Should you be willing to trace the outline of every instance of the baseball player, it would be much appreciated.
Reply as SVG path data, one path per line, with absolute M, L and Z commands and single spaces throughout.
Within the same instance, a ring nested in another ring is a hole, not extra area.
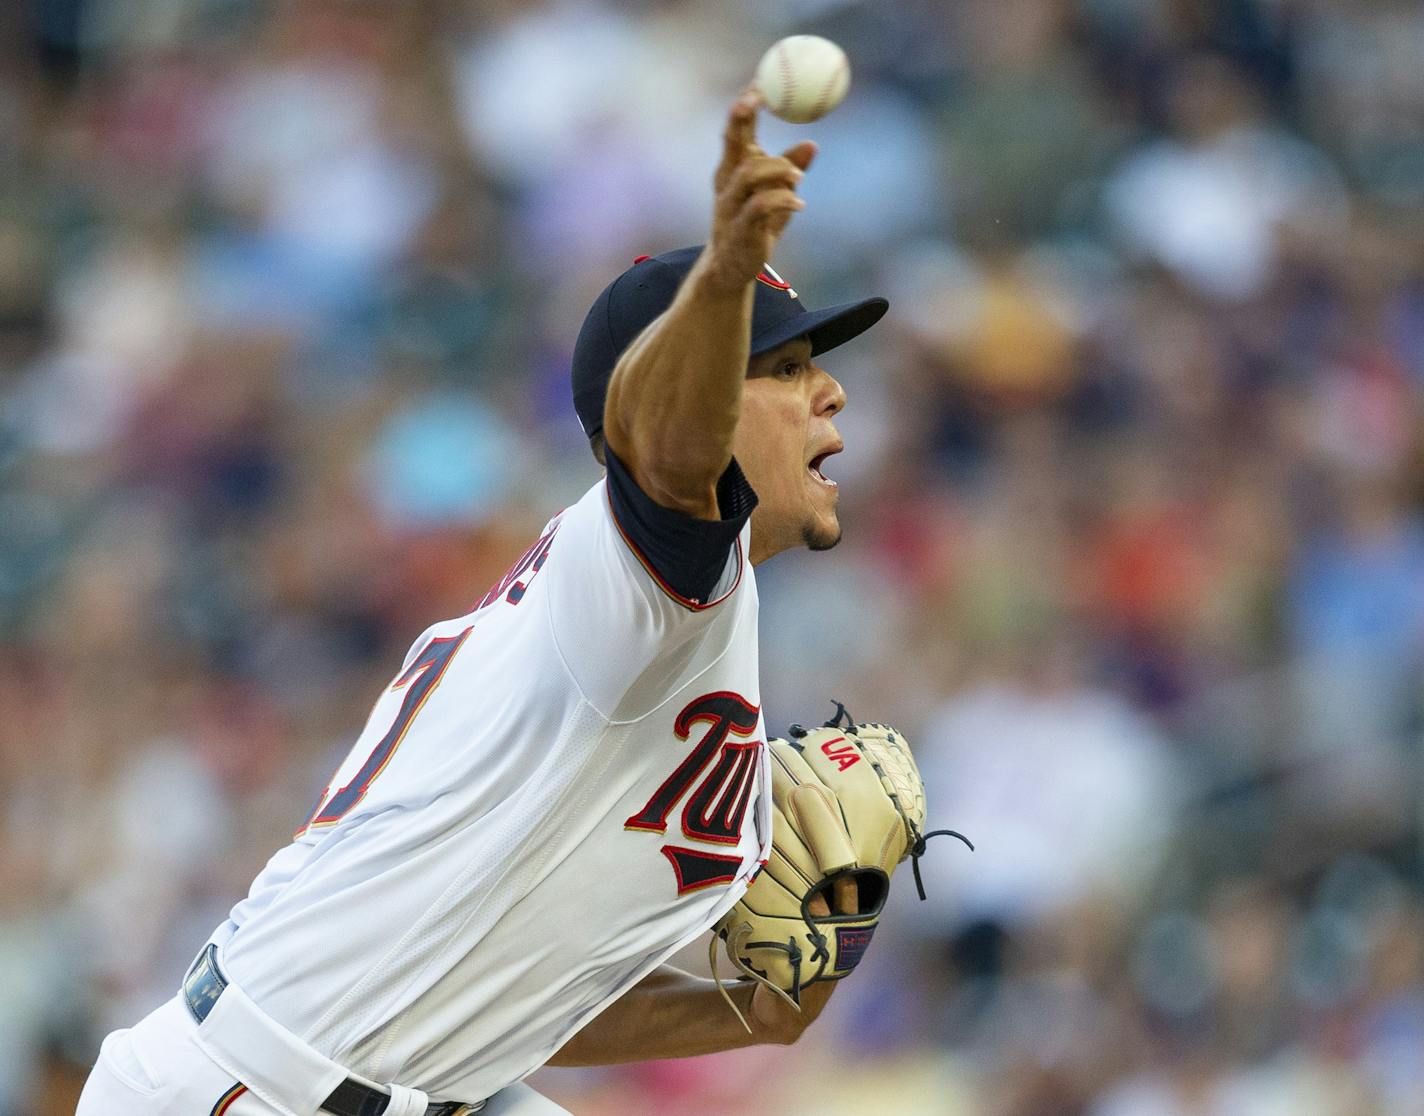
M 175 997 L 132 1028 L 109 1034 L 77 1108 L 80 1116 L 401 1116 L 563 1112 L 519 1081 L 542 1064 L 596 1064 L 695 1055 L 758 1042 L 793 1042 L 820 1011 L 834 983 L 807 988 L 798 1014 L 758 983 L 739 984 L 730 991 L 752 1034 L 726 1009 L 714 984 L 662 964 L 731 909 L 767 857 L 771 833 L 769 777 L 758 677 L 756 564 L 790 547 L 831 548 L 839 539 L 836 489 L 821 464 L 843 447 L 833 422 L 846 396 L 814 357 L 869 328 L 887 309 L 879 297 L 813 312 L 765 262 L 801 200 L 795 192 L 816 151 L 808 141 L 774 157 L 756 146 L 754 93 L 735 101 L 728 118 L 708 245 L 638 260 L 600 294 L 581 330 L 572 362 L 575 408 L 607 476 L 547 525 L 518 562 L 465 615 L 435 624 L 417 640 L 306 823 L 271 860 L 194 962 Z M 852 914 L 855 892 L 835 889 L 835 907 Z

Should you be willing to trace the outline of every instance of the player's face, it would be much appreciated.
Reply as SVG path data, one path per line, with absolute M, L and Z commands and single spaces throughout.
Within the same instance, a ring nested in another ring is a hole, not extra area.
M 825 459 L 843 448 L 832 419 L 846 404 L 845 394 L 839 382 L 812 362 L 810 342 L 798 339 L 752 359 L 743 398 L 743 408 L 734 443 L 734 453 L 760 499 L 752 520 L 752 561 L 756 563 L 783 550 L 802 545 L 818 550 L 833 547 L 842 536 L 837 514 L 838 488 L 821 473 Z

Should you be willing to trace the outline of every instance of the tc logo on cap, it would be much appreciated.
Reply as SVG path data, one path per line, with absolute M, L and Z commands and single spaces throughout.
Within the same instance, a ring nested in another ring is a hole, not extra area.
M 794 289 L 773 269 L 769 263 L 764 263 L 762 271 L 757 274 L 757 280 L 775 289 L 784 291 L 792 298 L 798 297 Z

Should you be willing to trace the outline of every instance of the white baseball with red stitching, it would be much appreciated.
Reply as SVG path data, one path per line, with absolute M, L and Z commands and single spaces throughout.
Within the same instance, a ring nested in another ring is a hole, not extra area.
M 808 123 L 826 115 L 844 99 L 850 83 L 850 66 L 846 54 L 837 44 L 820 36 L 798 35 L 781 39 L 766 52 L 757 67 L 755 84 L 770 112 L 792 123 Z

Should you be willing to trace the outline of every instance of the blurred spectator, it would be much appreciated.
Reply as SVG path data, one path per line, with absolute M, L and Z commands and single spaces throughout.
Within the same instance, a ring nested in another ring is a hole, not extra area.
M 1313 237 L 1337 235 L 1345 218 L 1347 202 L 1337 176 L 1321 153 L 1288 133 L 1261 120 L 1257 94 L 1229 64 L 1215 56 L 1187 56 L 1179 63 L 1168 92 L 1169 137 L 1149 144 L 1126 160 L 1105 183 L 1108 212 L 1129 246 L 1160 263 L 1206 295 L 1236 301 L 1261 292 L 1272 275 L 1280 229 L 1291 225 Z
M 920 766 L 937 816 L 984 843 L 983 853 L 968 857 L 939 854 L 927 860 L 923 870 L 934 881 L 935 902 L 922 915 L 941 934 L 979 922 L 995 923 L 1011 936 L 1092 899 L 1126 905 L 1152 877 L 1188 788 L 1166 743 L 1150 724 L 1115 696 L 1089 688 L 1082 679 L 1083 649 L 1065 636 L 1030 631 L 1014 653 L 1013 669 L 968 688 L 931 714 L 918 742 Z

